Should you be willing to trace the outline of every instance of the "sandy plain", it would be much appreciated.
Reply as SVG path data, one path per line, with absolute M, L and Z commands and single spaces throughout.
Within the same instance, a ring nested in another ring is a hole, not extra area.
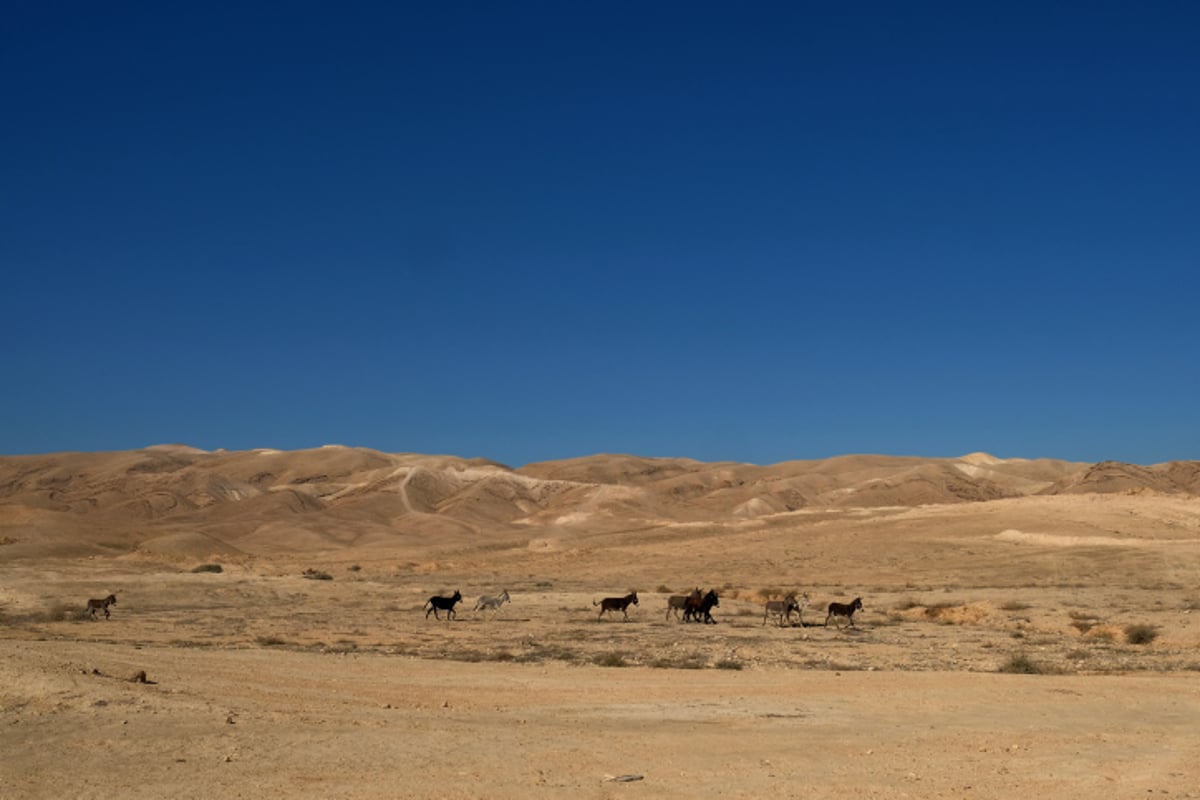
M 566 797 L 1197 798 L 1200 786 L 1200 497 L 1138 490 L 1099 493 L 1012 496 L 978 502 L 806 507 L 751 515 L 584 517 L 576 523 L 438 525 L 438 510 L 397 501 L 435 532 L 333 542 L 286 534 L 305 526 L 272 510 L 243 535 L 200 547 L 188 533 L 212 534 L 212 517 L 140 527 L 121 516 L 87 517 L 104 544 L 79 550 L 87 524 L 57 536 L 53 513 L 26 498 L 4 505 L 0 560 L 0 798 Z M 666 617 L 666 596 L 697 586 L 718 589 L 715 625 L 685 624 Z M 788 590 L 807 592 L 814 602 L 795 625 L 763 624 L 763 602 Z M 594 600 L 636 589 L 640 595 L 627 620 L 598 617 Z M 826 603 L 863 597 L 855 628 L 822 625 Z M 426 599 L 458 588 L 466 598 L 453 621 L 425 616 Z M 109 620 L 81 617 L 82 600 L 118 594 Z M 471 611 L 476 597 L 505 589 L 513 599 L 496 613 Z M 193 572 L 202 563 L 220 563 L 222 572 Z

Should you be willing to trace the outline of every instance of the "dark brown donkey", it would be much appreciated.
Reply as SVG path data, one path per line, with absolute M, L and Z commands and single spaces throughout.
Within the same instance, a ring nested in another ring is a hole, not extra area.
M 623 597 L 612 597 L 604 598 L 599 601 L 593 601 L 593 606 L 600 606 L 600 610 L 598 620 L 603 617 L 604 612 L 620 610 L 623 614 L 626 621 L 628 621 L 628 614 L 627 609 L 630 604 L 638 605 L 638 599 L 636 591 L 635 591 Z

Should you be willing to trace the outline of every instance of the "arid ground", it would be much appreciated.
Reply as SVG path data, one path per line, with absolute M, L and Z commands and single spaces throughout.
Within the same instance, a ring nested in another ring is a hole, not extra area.
M 762 466 L 603 456 L 510 469 L 490 462 L 334 448 L 297 452 L 206 453 L 181 446 L 127 452 L 0 457 L 0 798 L 790 797 L 801 798 L 1200 798 L 1200 620 L 1200 466 L 1192 462 L 1147 466 L 994 459 L 981 453 L 956 459 L 846 458 Z M 714 625 L 683 623 L 667 616 L 667 596 L 697 587 L 719 592 Z M 764 621 L 764 603 L 790 592 L 810 596 L 801 619 Z M 465 598 L 454 619 L 426 617 L 426 600 L 458 589 Z M 598 614 L 597 599 L 638 592 L 628 617 Z M 824 627 L 825 606 L 857 597 L 864 610 Z M 86 599 L 117 595 L 108 619 L 83 614 Z M 473 611 L 477 597 L 506 590 L 512 600 L 496 611 Z

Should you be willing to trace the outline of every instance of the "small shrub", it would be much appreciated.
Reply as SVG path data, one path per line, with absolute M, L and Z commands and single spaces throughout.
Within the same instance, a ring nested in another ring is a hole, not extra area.
M 1076 620 L 1071 623 L 1073 627 L 1077 629 L 1081 634 L 1085 634 L 1094 627 L 1095 623 L 1085 620 Z
M 650 664 L 651 667 L 661 669 L 703 669 L 706 665 L 707 661 L 705 657 L 697 654 L 684 656 L 675 658 L 658 658 Z
M 323 581 L 333 580 L 333 576 L 326 572 L 316 570 L 312 568 L 308 568 L 302 574 L 304 578 L 315 580 L 325 580 Z
M 1156 639 L 1158 635 L 1158 630 L 1156 626 L 1147 624 L 1131 624 L 1126 627 L 1124 632 L 1127 644 L 1140 645 L 1148 644 Z
M 1027 610 L 1031 607 L 1030 604 L 1020 601 L 1008 601 L 998 606 L 1002 610 L 1012 612 Z
M 357 572 L 362 569 L 361 565 L 355 564 L 348 567 L 348 570 L 352 572 Z
M 661 594 L 672 594 L 672 589 L 664 584 L 660 584 L 655 591 Z
M 215 563 L 205 563 L 207 564 L 202 564 L 195 567 L 190 571 L 193 573 L 222 573 L 223 569 L 222 565 Z
M 608 667 L 624 667 L 629 665 L 622 654 L 618 652 L 602 653 L 593 658 L 593 663 L 599 666 Z
M 898 611 L 906 611 L 919 606 L 921 604 L 910 598 L 904 598 L 894 604 L 893 608 Z
M 1043 674 L 1047 671 L 1041 665 L 1034 661 L 1026 654 L 1022 653 L 1013 655 L 1001 665 L 998 671 L 1002 673 L 1015 674 Z
M 717 661 L 713 666 L 718 669 L 731 670 L 743 670 L 743 665 L 741 661 L 734 659 L 724 659 Z
M 287 644 L 286 640 L 278 636 L 272 635 L 257 636 L 256 642 L 262 646 L 281 646 Z

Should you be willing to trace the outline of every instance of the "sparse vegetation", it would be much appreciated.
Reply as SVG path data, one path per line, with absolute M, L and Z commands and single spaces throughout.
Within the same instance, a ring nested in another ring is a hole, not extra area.
M 593 663 L 599 666 L 608 667 L 624 667 L 629 665 L 622 653 L 611 651 L 612 652 L 602 653 L 596 656 L 592 659 Z
M 260 645 L 265 647 L 276 646 L 282 646 L 288 644 L 288 642 L 279 636 L 273 635 L 264 635 L 257 637 L 256 642 Z
M 525 652 L 516 656 L 514 660 L 520 663 L 537 663 L 547 661 L 562 661 L 575 664 L 579 659 L 579 654 L 573 649 L 554 644 L 545 645 L 534 643 L 529 643 Z
M 1048 669 L 1040 663 L 1035 661 L 1025 653 L 1018 653 L 1011 656 L 1000 666 L 998 671 L 1002 673 L 1013 674 L 1049 674 L 1053 671 Z
M 1071 625 L 1082 634 L 1086 634 L 1094 628 L 1100 621 L 1099 616 L 1092 612 L 1078 611 L 1070 611 L 1069 615 L 1072 621 Z
M 743 670 L 743 663 L 739 660 L 731 658 L 726 658 L 715 662 L 714 667 L 718 669 L 729 670 Z
M 651 667 L 662 669 L 703 669 L 707 664 L 707 659 L 703 656 L 699 654 L 691 654 L 670 658 L 663 657 L 656 659 L 650 663 Z
M 1142 645 L 1152 643 L 1157 637 L 1159 633 L 1157 626 L 1147 624 L 1130 624 L 1125 627 L 1124 631 L 1126 642 L 1133 645 Z
M 215 563 L 205 563 L 207 564 L 202 564 L 195 567 L 190 571 L 193 573 L 222 573 L 223 569 L 222 565 Z
M 333 580 L 333 576 L 326 572 L 317 570 L 312 568 L 307 568 L 301 575 L 305 578 L 315 580 L 322 580 L 324 581 Z

